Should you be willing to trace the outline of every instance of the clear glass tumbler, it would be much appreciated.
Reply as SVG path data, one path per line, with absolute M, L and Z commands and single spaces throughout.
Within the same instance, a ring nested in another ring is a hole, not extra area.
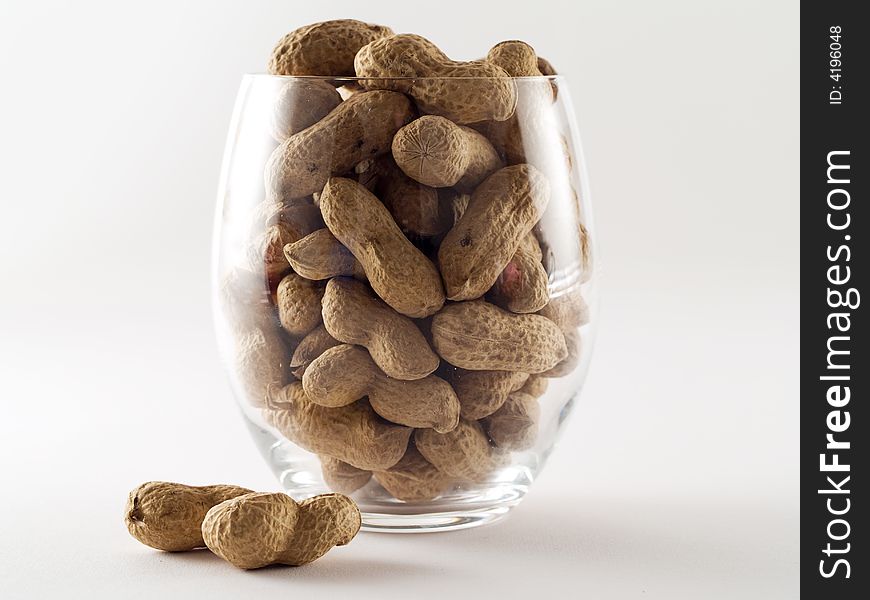
M 567 86 L 561 76 L 500 79 L 377 79 L 257 76 L 243 78 L 227 140 L 215 221 L 213 299 L 217 339 L 235 395 L 257 446 L 287 492 L 298 499 L 334 490 L 351 495 L 361 507 L 365 530 L 410 532 L 471 527 L 501 518 L 522 499 L 547 459 L 585 379 L 594 338 L 597 299 L 591 207 L 586 174 Z M 440 95 L 454 103 L 446 109 L 430 99 Z

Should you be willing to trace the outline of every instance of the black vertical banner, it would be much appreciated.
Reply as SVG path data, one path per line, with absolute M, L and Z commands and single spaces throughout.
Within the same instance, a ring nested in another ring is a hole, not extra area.
M 865 301 L 870 303 L 870 292 L 865 285 L 870 269 L 866 238 L 870 236 L 870 97 L 868 93 L 870 22 L 858 15 L 862 3 L 815 1 L 801 5 L 801 167 L 801 485 L 801 592 L 808 598 L 856 599 L 870 587 L 870 534 L 868 530 L 868 494 L 857 491 L 868 488 L 867 447 L 870 442 L 870 412 L 863 406 L 870 401 L 870 361 Z

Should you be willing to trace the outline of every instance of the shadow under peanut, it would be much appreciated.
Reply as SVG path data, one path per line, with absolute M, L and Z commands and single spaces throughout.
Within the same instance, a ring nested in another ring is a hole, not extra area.
M 202 567 L 211 570 L 225 568 L 229 573 L 269 580 L 294 581 L 311 583 L 328 581 L 330 586 L 356 586 L 366 582 L 378 581 L 387 578 L 391 581 L 420 580 L 443 570 L 431 564 L 431 560 L 395 560 L 371 556 L 371 548 L 366 548 L 366 537 L 371 541 L 373 534 L 361 534 L 350 545 L 334 548 L 323 557 L 313 562 L 302 566 L 272 565 L 258 569 L 246 570 L 237 569 L 206 549 L 201 549 L 180 553 L 169 553 L 155 552 L 155 556 L 163 560 L 169 560 L 195 567 Z

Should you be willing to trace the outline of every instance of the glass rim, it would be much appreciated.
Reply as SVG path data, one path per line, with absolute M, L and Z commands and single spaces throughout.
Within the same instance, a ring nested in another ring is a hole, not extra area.
M 474 76 L 460 77 L 402 76 L 398 77 L 394 76 L 385 77 L 375 76 L 364 77 L 354 76 L 301 75 L 279 75 L 262 72 L 249 72 L 242 75 L 246 78 L 285 80 L 291 80 L 296 79 L 304 81 L 312 81 L 316 80 L 336 82 L 334 81 L 353 83 L 372 80 L 387 81 L 443 81 L 447 80 L 464 81 L 483 81 L 507 79 L 517 81 L 564 81 L 565 77 L 561 75 L 552 75 L 509 77 L 505 78 L 499 77 L 486 77 Z

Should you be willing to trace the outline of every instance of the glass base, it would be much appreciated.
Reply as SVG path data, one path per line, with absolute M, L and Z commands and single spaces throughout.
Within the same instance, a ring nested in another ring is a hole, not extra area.
M 360 507 L 364 532 L 416 533 L 460 530 L 494 523 L 506 517 L 510 510 L 522 500 L 540 466 L 533 460 L 531 464 L 516 463 L 502 469 L 489 481 L 468 486 L 459 484 L 432 501 L 407 503 L 394 499 L 373 479 L 364 487 L 350 495 Z M 320 475 L 320 465 L 317 457 L 276 436 L 246 416 L 246 422 L 256 444 L 279 481 L 284 491 L 298 500 L 329 492 Z
M 510 504 L 475 510 L 461 510 L 436 513 L 414 514 L 403 515 L 368 512 L 362 512 L 362 530 L 371 532 L 392 533 L 425 533 L 451 531 L 471 528 L 494 523 L 505 518 L 512 507 Z

